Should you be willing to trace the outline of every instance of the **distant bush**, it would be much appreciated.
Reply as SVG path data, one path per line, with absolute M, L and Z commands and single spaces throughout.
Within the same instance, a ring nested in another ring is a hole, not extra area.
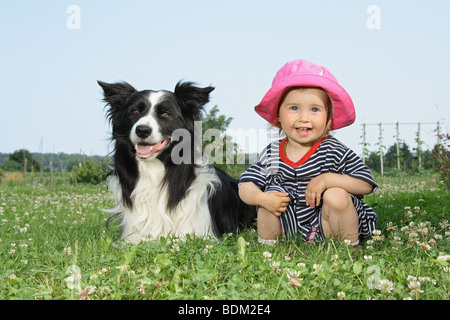
M 107 175 L 110 169 L 110 161 L 106 160 L 102 162 L 95 161 L 91 160 L 87 160 L 81 167 L 75 166 L 71 169 L 72 175 L 76 175 L 76 180 L 77 182 L 93 184 L 98 184 L 105 181 Z

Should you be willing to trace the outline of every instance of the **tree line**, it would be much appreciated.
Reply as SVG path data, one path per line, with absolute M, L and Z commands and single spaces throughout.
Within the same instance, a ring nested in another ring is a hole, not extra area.
M 10 154 L 0 153 L 0 179 L 3 172 L 23 172 L 25 179 L 28 173 L 32 175 L 40 175 L 42 181 L 43 173 L 50 173 L 51 179 L 54 173 L 60 173 L 63 179 L 75 182 L 99 183 L 105 180 L 107 175 L 111 168 L 113 160 L 110 156 L 88 156 L 83 154 L 49 153 L 31 153 L 27 150 L 21 149 Z M 388 175 L 409 174 L 426 170 L 433 170 L 439 172 L 443 180 L 448 184 L 450 174 L 449 147 L 449 135 L 441 135 L 440 144 L 436 144 L 432 150 L 419 150 L 415 148 L 411 149 L 405 142 L 395 143 L 380 155 L 381 150 L 373 151 L 365 150 L 364 161 L 373 172 L 384 172 Z M 219 130 L 222 135 L 223 143 L 223 151 L 230 149 L 227 143 L 233 143 L 234 156 L 236 161 L 239 151 L 239 146 L 230 139 L 226 139 L 226 131 L 233 118 L 220 115 L 217 104 L 209 111 L 205 111 L 202 120 L 202 127 L 203 133 L 212 128 Z M 250 164 L 248 160 L 250 156 L 246 153 L 244 165 L 234 161 L 230 165 L 225 161 L 221 164 L 214 164 L 237 179 Z
M 395 143 L 387 149 L 387 152 L 383 154 L 383 165 L 388 174 L 390 171 L 400 171 L 408 173 L 414 172 L 420 170 L 435 170 L 440 169 L 442 158 L 448 158 L 448 151 L 440 145 L 436 144 L 432 150 L 421 151 L 420 156 L 420 161 L 417 153 L 415 150 L 411 150 L 409 146 L 404 142 L 399 144 L 399 152 L 397 152 L 397 146 Z M 371 170 L 380 173 L 381 169 L 380 152 L 378 151 L 370 151 L 366 157 L 365 162 Z
M 0 179 L 3 172 L 21 172 L 26 181 L 27 176 L 34 177 L 39 175 L 42 182 L 44 174 L 49 176 L 53 182 L 53 174 L 58 173 L 62 176 L 64 181 L 71 181 L 75 183 L 83 182 L 86 183 L 100 183 L 104 181 L 113 164 L 113 159 L 109 156 L 87 156 L 82 154 L 50 153 L 30 153 L 28 150 L 23 149 L 15 151 L 11 154 L 0 153 Z M 233 118 L 219 114 L 218 106 L 216 105 L 209 111 L 205 111 L 202 120 L 202 128 L 203 132 L 209 129 L 214 128 L 220 131 L 224 142 L 232 140 L 225 138 L 225 133 Z M 225 163 L 216 165 L 236 178 L 246 169 L 246 164 L 237 164 L 237 160 L 231 164 L 227 164 Z M 235 151 L 234 157 L 237 157 L 238 149 L 238 145 L 233 143 L 232 149 Z M 223 145 L 224 151 L 227 147 L 225 142 Z

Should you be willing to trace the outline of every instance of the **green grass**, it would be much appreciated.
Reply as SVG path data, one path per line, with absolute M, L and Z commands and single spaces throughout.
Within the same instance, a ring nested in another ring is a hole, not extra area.
M 106 217 L 100 209 L 114 207 L 114 201 L 104 185 L 99 186 L 58 184 L 53 186 L 0 184 L 0 299 L 243 299 L 432 299 L 449 300 L 449 263 L 444 256 L 450 254 L 449 237 L 449 194 L 435 176 L 404 178 L 377 178 L 380 189 L 364 199 L 379 215 L 378 228 L 382 233 L 357 250 L 330 239 L 317 246 L 293 241 L 279 242 L 273 247 L 258 244 L 255 230 L 248 230 L 236 235 L 227 235 L 220 241 L 191 238 L 184 242 L 174 238 L 165 239 L 136 246 L 120 243 L 117 225 L 106 226 Z

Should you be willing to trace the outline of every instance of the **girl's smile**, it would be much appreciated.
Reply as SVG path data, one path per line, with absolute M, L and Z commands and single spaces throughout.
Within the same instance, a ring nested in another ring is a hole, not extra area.
M 311 132 L 311 128 L 303 127 L 299 127 L 301 128 L 295 128 L 296 131 L 299 136 L 303 136 L 304 137 L 308 136 Z
M 303 147 L 310 147 L 316 142 L 322 138 L 327 131 L 328 123 L 327 119 L 328 111 L 327 109 L 328 99 L 326 92 L 319 88 L 297 88 L 288 92 L 280 105 L 278 119 L 282 129 L 290 142 L 299 144 Z

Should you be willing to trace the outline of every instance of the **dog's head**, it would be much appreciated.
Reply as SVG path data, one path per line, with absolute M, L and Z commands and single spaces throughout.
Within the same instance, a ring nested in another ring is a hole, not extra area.
M 113 132 L 112 138 L 117 141 L 128 142 L 135 151 L 137 157 L 141 159 L 151 159 L 171 144 L 172 133 L 177 129 L 183 128 L 192 133 L 194 129 L 194 121 L 199 121 L 204 106 L 209 100 L 209 94 L 215 87 L 200 88 L 191 82 L 179 82 L 176 86 L 174 92 L 164 90 L 158 91 L 147 90 L 139 91 L 126 82 L 122 82 L 109 84 L 104 82 L 98 81 L 104 92 L 104 100 L 109 108 L 107 112 L 107 116 L 111 123 Z

